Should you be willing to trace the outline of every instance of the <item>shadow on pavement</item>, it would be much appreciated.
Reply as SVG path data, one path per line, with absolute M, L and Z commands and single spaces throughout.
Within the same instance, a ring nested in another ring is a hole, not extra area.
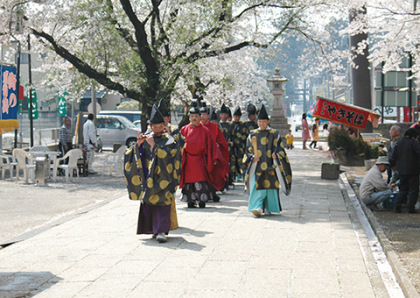
M 0 297 L 4 298 L 25 297 L 29 297 L 39 293 L 46 290 L 62 279 L 49 272 L 0 272 Z M 54 278 L 54 283 L 47 282 L 53 278 Z

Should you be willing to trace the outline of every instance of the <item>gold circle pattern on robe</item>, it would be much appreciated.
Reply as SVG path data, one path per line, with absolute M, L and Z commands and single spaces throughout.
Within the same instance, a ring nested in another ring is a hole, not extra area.
M 155 195 L 153 195 L 149 198 L 149 202 L 154 205 L 158 203 L 159 199 L 159 197 L 156 193 Z
M 155 174 L 159 175 L 161 172 L 161 168 L 157 165 L 156 164 L 155 171 L 154 170 Z
M 136 175 L 137 176 L 133 176 L 131 180 L 132 184 L 136 186 L 140 185 L 141 183 L 140 176 Z
M 125 165 L 125 169 L 128 173 L 131 169 L 132 163 L 131 162 L 127 162 Z
M 130 194 L 131 200 L 138 200 L 138 197 L 136 193 L 132 192 Z
M 262 170 L 265 171 L 266 170 L 268 166 L 266 162 L 262 162 L 261 165 L 260 164 Z
M 147 180 L 147 187 L 152 188 L 154 183 L 152 178 L 150 176 Z
M 168 164 L 166 167 L 166 169 L 168 173 L 172 173 L 173 169 L 173 165 L 172 164 Z
M 158 158 L 162 158 L 162 159 L 166 157 L 167 156 L 167 152 L 164 150 L 158 148 L 156 154 L 158 157 Z
M 268 143 L 268 138 L 266 137 L 262 137 L 260 141 L 262 145 L 267 145 Z
M 263 183 L 264 188 L 268 189 L 268 187 L 269 189 L 271 184 L 269 180 L 264 180 Z
M 161 189 L 165 189 L 169 184 L 169 181 L 165 180 L 161 180 L 163 181 L 160 181 L 159 186 Z

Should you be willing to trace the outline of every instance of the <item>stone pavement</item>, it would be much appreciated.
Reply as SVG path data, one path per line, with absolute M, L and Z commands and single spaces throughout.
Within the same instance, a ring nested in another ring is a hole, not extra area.
M 185 203 L 177 202 L 179 229 L 170 232 L 167 243 L 159 244 L 150 235 L 136 235 L 136 230 L 139 202 L 131 201 L 125 196 L 50 229 L 33 237 L 0 250 L 0 297 L 125 297 L 330 297 L 389 297 L 372 256 L 366 237 L 348 200 L 341 192 L 338 180 L 324 180 L 320 178 L 321 162 L 330 160 L 327 153 L 309 150 L 294 149 L 288 151 L 293 171 L 292 193 L 290 197 L 282 196 L 283 213 L 257 218 L 247 211 L 247 195 L 243 195 L 243 183 L 237 183 L 236 188 L 223 196 L 220 203 L 208 203 L 205 209 L 187 209 Z

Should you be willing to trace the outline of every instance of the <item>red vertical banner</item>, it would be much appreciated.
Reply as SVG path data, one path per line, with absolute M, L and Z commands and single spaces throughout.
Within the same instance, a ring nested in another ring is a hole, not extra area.
M 404 121 L 402 122 L 412 122 L 412 118 L 413 120 L 412 116 L 410 121 L 410 118 L 411 108 L 409 107 L 404 107 Z

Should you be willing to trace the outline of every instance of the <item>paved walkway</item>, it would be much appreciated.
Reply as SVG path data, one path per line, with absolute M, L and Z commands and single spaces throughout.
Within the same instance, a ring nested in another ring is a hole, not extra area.
M 206 209 L 187 209 L 185 203 L 177 202 L 179 229 L 170 232 L 167 243 L 159 244 L 149 235 L 135 235 L 139 203 L 130 200 L 125 196 L 26 240 L 0 250 L 0 297 L 21 297 L 28 294 L 38 297 L 297 297 L 388 297 L 367 243 L 367 239 L 349 202 L 342 194 L 337 180 L 320 180 L 321 163 L 329 160 L 327 153 L 308 150 L 295 149 L 288 152 L 293 172 L 292 196 L 282 198 L 282 214 L 255 218 L 247 210 L 247 196 L 243 194 L 243 184 L 238 183 L 235 190 L 223 195 L 220 203 L 209 203 Z

